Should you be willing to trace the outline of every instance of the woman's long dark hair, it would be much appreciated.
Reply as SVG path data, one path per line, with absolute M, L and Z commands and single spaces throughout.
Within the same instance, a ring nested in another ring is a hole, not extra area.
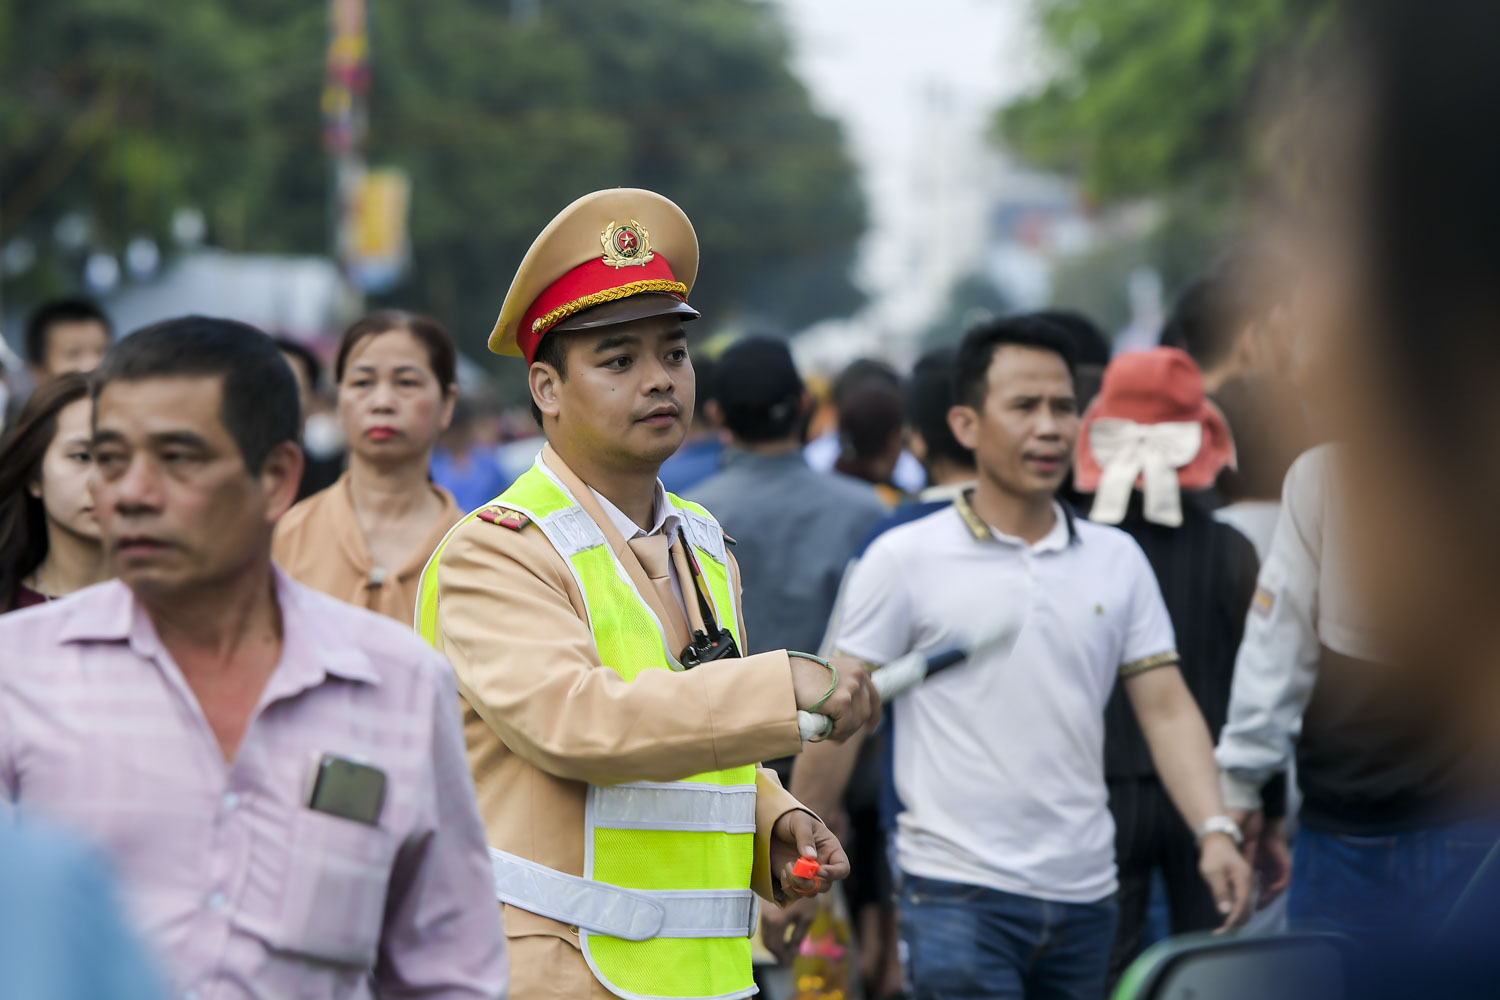
M 17 585 L 41 565 L 48 552 L 47 522 L 43 501 L 31 495 L 29 486 L 41 477 L 43 459 L 57 432 L 58 414 L 67 406 L 90 395 L 90 383 L 86 375 L 70 372 L 37 389 L 22 409 L 14 426 L 0 441 L 0 612 L 12 610 Z

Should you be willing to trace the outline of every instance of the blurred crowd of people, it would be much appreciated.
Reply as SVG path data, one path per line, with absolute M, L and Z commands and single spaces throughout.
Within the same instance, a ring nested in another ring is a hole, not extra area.
M 966 655 L 895 702 L 878 728 L 773 763 L 791 794 L 832 827 L 848 851 L 852 973 L 844 983 L 787 977 L 828 899 L 803 899 L 763 915 L 761 985 L 779 997 L 1103 997 L 1151 941 L 1193 931 L 1324 929 L 1366 946 L 1365 996 L 1435 975 L 1418 946 L 1439 948 L 1454 993 L 1494 966 L 1485 938 L 1500 895 L 1485 879 L 1499 833 L 1491 773 L 1493 500 L 1494 263 L 1500 251 L 1493 62 L 1468 16 L 1383 4 L 1357 64 L 1366 95 L 1346 111 L 1361 123 L 1339 163 L 1362 181 L 1240 245 L 1181 291 L 1154 347 L 1122 351 L 1085 315 L 1051 310 L 985 319 L 901 373 L 878 358 L 853 361 L 817 400 L 784 339 L 749 335 L 694 363 L 698 390 L 686 443 L 660 470 L 666 489 L 711 511 L 735 548 L 750 655 L 788 648 L 861 661 L 873 672 L 914 653 Z M 119 338 L 97 305 L 71 298 L 37 308 L 25 332 L 31 394 L 11 400 L 0 455 L 0 818 L 37 806 L 104 851 L 108 874 L 93 853 L 22 830 L 0 830 L 0 967 L 25 997 L 151 998 L 228 976 L 260 996 L 495 996 L 505 988 L 505 945 L 447 662 L 411 631 L 425 567 L 457 521 L 500 496 L 541 445 L 459 396 L 454 341 L 434 318 L 382 309 L 349 326 L 328 365 L 305 347 L 223 319 L 175 318 Z M 318 777 L 348 793 L 314 814 L 264 792 L 331 729 L 401 767 L 379 827 L 328 821 L 366 813 L 360 758 L 324 758 Z M 192 696 L 173 702 L 109 668 L 127 654 L 157 659 Z M 319 847 L 289 870 L 259 870 L 246 844 L 296 835 Z M 80 753 L 97 765 L 86 779 L 63 764 Z M 216 656 L 234 661 L 238 674 L 198 668 Z M 122 908 L 111 885 L 117 875 L 136 895 Z
M 930 681 L 869 738 L 773 762 L 798 798 L 834 822 L 854 864 L 847 891 L 858 961 L 852 981 L 867 997 L 959 995 L 1016 971 L 1025 994 L 1099 995 L 1153 939 L 1222 926 L 1232 894 L 1202 873 L 1197 831 L 1184 818 L 1185 778 L 1161 773 L 1163 755 L 1194 752 L 1132 678 L 1180 674 L 1217 748 L 1226 802 L 1258 872 L 1255 927 L 1309 924 L 1367 933 L 1397 898 L 1444 912 L 1494 840 L 1479 816 L 1463 815 L 1465 748 L 1402 674 L 1383 682 L 1337 544 L 1335 455 L 1277 329 L 1281 299 L 1244 305 L 1233 257 L 1183 293 L 1155 349 L 1110 355 L 1109 338 L 1083 315 L 1052 311 L 985 321 L 959 346 L 923 355 L 905 378 L 879 360 L 859 359 L 835 379 L 826 434 L 809 435 L 818 406 L 783 339 L 746 336 L 698 365 L 699 390 L 688 444 L 662 469 L 673 490 L 704 504 L 736 540 L 751 653 L 785 648 L 854 654 L 875 667 L 910 650 L 962 644 L 966 630 L 1020 607 L 1036 637 L 1002 659 Z M 307 462 L 292 485 L 299 500 L 277 519 L 271 553 L 286 574 L 340 600 L 410 624 L 421 570 L 451 525 L 509 485 L 497 453 L 465 427 L 450 336 L 431 318 L 389 310 L 368 314 L 345 331 L 331 365 L 343 457 Z M 107 577 L 90 474 L 98 459 L 100 379 L 87 373 L 107 356 L 112 331 L 95 306 L 71 300 L 37 310 L 30 345 L 37 385 L 0 446 L 0 581 L 7 611 L 50 603 Z M 791 962 L 817 904 L 806 900 L 766 919 L 769 955 Z M 322 365 L 304 346 L 273 344 L 295 378 L 296 412 L 311 412 Z M 949 921 L 961 915 L 1013 922 L 1016 935 L 955 952 Z M 237 430 L 270 396 L 221 403 L 225 427 Z M 1019 561 L 994 576 L 994 552 L 971 566 L 977 539 Z

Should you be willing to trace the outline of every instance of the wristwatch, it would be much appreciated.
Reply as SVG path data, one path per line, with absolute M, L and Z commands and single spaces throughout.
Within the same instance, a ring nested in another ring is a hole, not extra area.
M 1226 815 L 1216 815 L 1208 818 L 1194 831 L 1196 842 L 1201 846 L 1202 841 L 1208 834 L 1221 833 L 1228 835 L 1238 847 L 1243 844 L 1243 834 L 1238 824 L 1230 817 Z

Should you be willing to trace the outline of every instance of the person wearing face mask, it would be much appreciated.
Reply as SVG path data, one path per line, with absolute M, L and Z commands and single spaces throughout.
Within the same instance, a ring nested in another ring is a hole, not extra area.
M 456 398 L 455 349 L 447 332 L 433 319 L 397 311 L 377 311 L 357 321 L 345 332 L 335 362 L 339 416 L 350 449 L 348 469 L 333 485 L 297 504 L 277 523 L 272 556 L 292 578 L 325 593 L 410 624 L 422 568 L 448 529 L 464 516 L 450 493 L 430 480 L 428 469 L 438 437 L 451 421 Z
M 0 443 L 0 611 L 14 610 L 61 597 L 103 580 L 107 572 L 87 481 L 90 469 L 90 404 L 87 376 L 68 372 L 42 387 L 30 398 L 8 436 Z
M 325 412 L 313 412 L 319 402 L 324 366 L 309 347 L 291 337 L 279 336 L 273 338 L 283 357 L 291 367 L 298 383 L 298 395 L 302 429 L 301 440 L 305 456 L 305 466 L 297 497 L 299 502 L 331 486 L 344 471 L 345 459 L 341 431 L 334 430 L 339 446 L 330 450 L 324 444 L 320 430 L 325 421 L 336 425 L 336 418 Z

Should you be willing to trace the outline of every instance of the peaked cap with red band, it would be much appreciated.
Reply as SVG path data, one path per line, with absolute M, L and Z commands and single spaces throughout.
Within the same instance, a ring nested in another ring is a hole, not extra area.
M 699 315 L 685 303 L 696 277 L 699 253 L 696 236 L 688 218 L 676 204 L 661 195 L 643 189 L 615 188 L 584 195 L 561 211 L 538 235 L 519 266 L 488 342 L 491 352 L 533 360 L 542 338 L 551 331 L 589 328 L 656 315 L 673 314 L 689 319 Z

